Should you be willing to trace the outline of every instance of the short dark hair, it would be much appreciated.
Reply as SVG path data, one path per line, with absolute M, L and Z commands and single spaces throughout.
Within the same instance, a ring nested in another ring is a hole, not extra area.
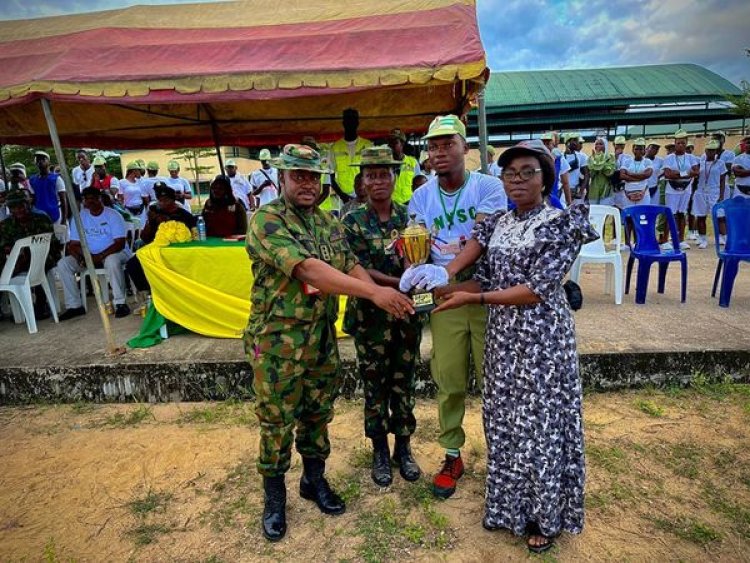
M 88 188 L 84 188 L 81 192 L 81 196 L 84 198 L 87 196 L 92 196 L 99 197 L 102 195 L 101 191 L 95 188 L 91 187 L 86 187 Z

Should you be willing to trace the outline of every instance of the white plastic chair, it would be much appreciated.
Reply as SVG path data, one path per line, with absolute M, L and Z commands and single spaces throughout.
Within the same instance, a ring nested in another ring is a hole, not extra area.
M 52 233 L 29 236 L 16 242 L 10 253 L 0 276 L 0 292 L 9 292 L 15 299 L 11 299 L 11 307 L 15 322 L 20 324 L 25 318 L 29 334 L 37 334 L 37 328 L 31 292 L 31 288 L 41 285 L 48 301 L 55 323 L 59 322 L 57 314 L 57 309 L 45 270 L 45 263 L 49 250 Z M 15 268 L 21 252 L 24 248 L 28 248 L 31 255 L 29 271 L 13 276 L 13 272 Z
M 600 236 L 600 238 L 583 246 L 579 255 L 571 268 L 570 279 L 579 284 L 582 265 L 587 263 L 592 264 L 605 264 L 606 269 L 605 276 L 605 294 L 609 294 L 612 289 L 615 294 L 615 304 L 622 305 L 623 291 L 623 267 L 620 253 L 622 244 L 621 233 L 621 220 L 620 211 L 616 207 L 604 205 L 591 205 L 589 218 L 592 226 Z M 612 217 L 614 221 L 615 246 L 613 250 L 607 250 L 603 238 L 605 225 L 608 217 Z

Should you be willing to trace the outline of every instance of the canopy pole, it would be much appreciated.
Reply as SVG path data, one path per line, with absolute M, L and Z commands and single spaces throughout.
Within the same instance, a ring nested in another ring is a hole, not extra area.
M 487 127 L 484 86 L 477 94 L 478 106 L 478 117 L 479 143 L 481 169 L 482 174 L 488 174 L 487 147 Z
M 68 171 L 59 137 L 57 128 L 49 100 L 41 98 L 42 106 L 57 159 L 65 185 L 65 190 L 73 219 L 76 225 L 79 236 L 87 271 L 89 275 L 94 289 L 94 293 L 103 326 L 107 344 L 107 353 L 112 355 L 124 352 L 123 348 L 118 349 L 115 343 L 111 328 L 109 317 L 102 299 L 99 281 L 82 224 L 79 209 L 73 192 L 71 179 Z

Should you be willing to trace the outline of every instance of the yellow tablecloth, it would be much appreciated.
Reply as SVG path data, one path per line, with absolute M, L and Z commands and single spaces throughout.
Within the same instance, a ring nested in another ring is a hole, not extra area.
M 250 261 L 243 242 L 227 242 L 220 239 L 210 239 L 204 242 L 191 242 L 159 247 L 152 244 L 139 249 L 137 254 L 150 284 L 153 303 L 158 311 L 166 318 L 196 333 L 215 338 L 241 338 L 248 321 L 251 306 L 249 297 L 253 280 Z M 339 316 L 336 325 L 339 337 L 346 336 L 341 329 L 346 300 L 341 296 Z

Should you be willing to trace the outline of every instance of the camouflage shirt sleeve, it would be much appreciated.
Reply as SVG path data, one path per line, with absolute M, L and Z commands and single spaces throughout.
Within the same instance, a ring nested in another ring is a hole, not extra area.
M 351 251 L 354 255 L 359 263 L 365 267 L 369 267 L 370 257 L 370 250 L 366 240 L 361 226 L 357 220 L 360 215 L 357 209 L 346 215 L 342 221 L 345 230 L 347 243 Z
M 311 254 L 297 240 L 289 230 L 283 218 L 279 215 L 262 209 L 257 211 L 251 220 L 248 232 L 248 247 L 251 258 L 255 261 L 259 260 L 283 272 L 287 277 L 291 278 L 295 267 L 306 259 L 311 258 Z

